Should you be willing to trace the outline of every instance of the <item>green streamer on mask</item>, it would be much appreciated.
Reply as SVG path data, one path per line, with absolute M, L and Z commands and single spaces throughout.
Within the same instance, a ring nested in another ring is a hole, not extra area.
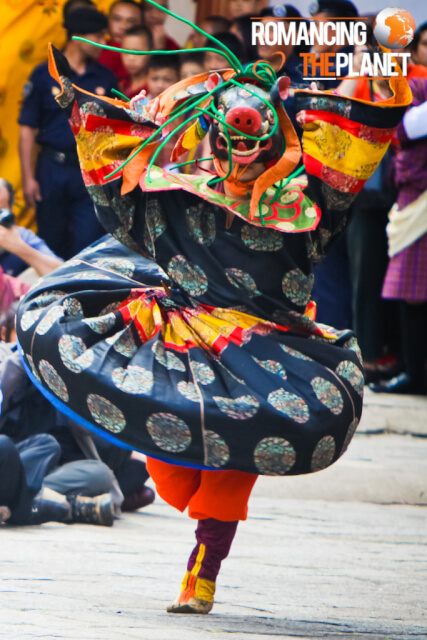
M 195 159 L 190 161 L 183 162 L 174 164 L 174 168 L 175 168 L 191 164 L 198 163 L 205 161 L 212 160 L 212 157 L 210 156 L 208 157 L 199 159 Z
M 130 102 L 130 98 L 129 98 L 119 91 L 113 88 L 112 90 L 111 88 L 111 93 L 112 93 L 118 96 L 126 101 Z
M 121 53 L 136 55 L 152 55 L 153 51 L 142 51 L 126 49 L 109 45 L 100 44 L 78 36 L 73 36 L 72 39 L 78 41 L 87 43 L 100 48 Z M 204 52 L 209 51 L 218 53 L 218 49 L 207 47 L 200 47 L 202 48 L 170 50 L 154 50 L 155 55 L 168 55 L 193 52 Z M 232 58 L 225 52 L 220 51 L 221 55 L 226 58 L 232 68 L 237 72 L 241 71 L 241 65 L 238 69 L 233 62 Z
M 205 94 L 195 103 L 188 106 L 184 106 L 181 110 L 177 112 L 175 116 L 156 129 L 154 133 L 141 144 L 137 148 L 122 165 L 103 178 L 106 180 L 111 178 L 123 169 L 142 149 L 155 139 L 155 138 L 165 127 L 169 126 L 171 122 L 190 110 L 194 108 L 195 105 L 200 103 L 208 98 L 221 88 L 229 84 L 229 80 L 226 83 L 219 85 L 209 92 Z M 177 130 L 176 128 L 172 134 Z

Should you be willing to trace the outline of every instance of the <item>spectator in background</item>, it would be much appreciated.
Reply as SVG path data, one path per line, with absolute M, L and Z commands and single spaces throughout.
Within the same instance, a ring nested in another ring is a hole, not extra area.
M 134 27 L 142 25 L 142 10 L 141 5 L 133 0 L 117 0 L 111 5 L 108 16 L 108 46 L 121 47 L 123 38 L 128 30 Z M 118 80 L 128 80 L 128 72 L 123 64 L 120 52 L 107 50 L 103 49 L 100 58 L 100 62 L 112 70 Z
M 421 65 L 427 68 L 427 21 L 421 25 L 417 29 L 410 47 L 412 61 L 417 65 Z
M 54 98 L 61 92 L 57 83 L 50 75 L 47 62 L 35 68 L 24 88 L 24 97 L 19 118 L 20 130 L 19 148 L 24 196 L 28 206 L 35 206 L 39 235 L 57 255 L 63 258 L 69 258 L 99 238 L 104 232 L 96 217 L 94 208 L 81 176 L 74 137 L 64 113 Z M 117 81 L 112 72 L 98 62 L 101 49 L 93 45 L 71 39 L 73 35 L 79 35 L 101 44 L 105 42 L 104 34 L 107 26 L 107 18 L 97 10 L 81 8 L 69 13 L 66 19 L 67 39 L 64 54 L 70 66 L 73 80 L 86 90 L 97 95 L 109 96 L 112 88 L 117 88 Z M 41 147 L 34 173 L 33 161 L 36 143 Z
M 147 78 L 148 94 L 147 98 L 150 100 L 156 97 L 170 86 L 179 80 L 180 60 L 178 55 L 172 54 L 168 55 L 152 55 L 151 58 Z
M 252 43 L 252 20 L 250 15 L 244 15 L 231 21 L 231 25 L 229 31 L 239 39 L 243 49 L 243 55 L 246 62 L 254 62 L 260 57 L 258 54 L 258 50 L 256 45 Z
M 277 51 L 281 51 L 285 56 L 285 63 L 277 73 L 279 75 L 284 74 L 288 75 L 291 81 L 291 86 L 293 89 L 300 88 L 309 88 L 309 83 L 303 80 L 303 64 L 299 54 L 307 50 L 306 45 L 295 46 L 291 43 L 287 44 L 283 43 L 276 45 L 272 45 L 257 43 L 257 57 L 269 61 L 274 60 L 274 55 Z M 283 22 L 286 30 L 292 24 L 293 20 L 297 23 L 297 29 L 301 19 L 301 14 L 293 5 L 284 5 L 280 7 L 282 16 L 287 18 Z M 269 22 L 268 17 L 277 18 L 275 9 L 268 8 L 261 10 L 260 17 L 264 18 L 264 23 Z M 288 110 L 288 101 L 285 108 Z
M 210 47 L 217 50 L 219 52 L 210 51 L 206 51 L 204 55 L 204 70 L 208 72 L 226 68 L 230 68 L 230 64 L 227 58 L 221 53 L 224 50 L 214 42 L 210 43 Z M 232 33 L 224 32 L 226 33 L 220 33 L 215 35 L 216 39 L 228 47 L 235 56 L 244 62 L 243 57 L 243 48 L 239 39 Z
M 37 276 L 43 276 L 60 266 L 62 262 L 49 248 L 46 243 L 29 229 L 14 225 L 10 226 L 3 226 L 0 222 L 0 264 L 5 274 L 16 277 L 30 266 L 36 271 Z M 14 191 L 12 185 L 4 179 L 0 177 L 0 210 L 12 212 L 14 200 Z
M 4 274 L 2 269 L 0 265 L 0 316 L 3 317 L 6 313 L 10 307 L 17 299 L 17 297 L 13 285 L 11 277 Z M 24 286 L 22 293 L 24 293 L 28 290 L 28 286 Z M 8 335 L 8 330 L 4 329 L 3 333 Z M 0 409 L 2 397 L 0 394 Z M 5 338 L 1 336 L 1 339 L 5 339 Z
M 326 324 L 342 329 L 352 326 L 352 303 L 350 267 L 345 234 L 341 235 L 324 260 L 314 268 L 315 281 L 312 294 L 317 306 L 317 321 Z M 312 12 L 313 17 L 319 20 L 335 23 L 341 18 L 348 20 L 357 19 L 358 12 L 354 4 L 348 0 L 318 0 Z M 325 43 L 314 45 L 311 50 L 314 54 L 327 53 L 353 53 L 353 45 L 329 45 Z M 322 80 L 318 83 L 321 89 L 333 89 L 340 84 L 340 80 Z M 346 75 L 348 70 L 342 69 L 342 75 Z M 332 62 L 329 68 L 332 73 L 334 66 Z M 320 76 L 320 69 L 316 68 L 316 74 Z
M 397 200 L 389 215 L 389 222 L 387 226 L 388 248 L 390 258 L 384 282 L 382 294 L 384 298 L 400 301 L 401 313 L 401 335 L 405 368 L 404 372 L 383 384 L 374 382 L 370 387 L 373 391 L 389 393 L 426 394 L 425 373 L 425 359 L 427 355 L 427 219 L 426 215 L 427 201 L 427 78 L 412 78 L 409 82 L 413 96 L 413 102 L 398 127 L 397 133 L 401 146 L 396 156 L 395 167 L 396 184 L 398 191 Z
M 39 434 L 16 444 L 6 435 L 0 434 L 0 524 L 8 521 L 14 525 L 37 525 L 52 521 L 67 523 L 81 523 L 112 526 L 114 521 L 110 491 L 113 475 L 104 463 L 92 460 L 85 460 L 58 467 L 60 448 L 54 437 L 48 434 Z M 106 492 L 102 494 L 93 495 L 93 490 Z
M 192 53 L 190 49 L 189 52 L 181 54 L 180 59 L 180 80 L 181 80 L 200 74 L 204 72 L 204 64 L 203 66 L 204 54 L 201 52 L 196 52 Z
M 230 31 L 230 21 L 223 16 L 213 15 L 205 18 L 199 26 L 206 32 L 213 36 L 214 36 L 218 33 Z M 204 46 L 208 46 L 209 40 L 205 35 L 195 30 L 193 30 L 187 42 L 187 48 L 199 48 Z
M 139 94 L 142 90 L 148 90 L 147 81 L 147 71 L 150 60 L 150 55 L 135 55 L 127 53 L 121 53 L 122 62 L 128 74 L 128 79 L 120 81 L 120 89 L 129 99 Z M 153 48 L 153 41 L 151 33 L 147 27 L 143 26 L 133 26 L 124 36 L 122 42 L 123 49 L 139 51 L 151 51 Z
M 91 8 L 96 10 L 96 6 L 92 0 L 67 0 L 63 7 L 63 16 L 64 22 L 72 12 L 77 9 L 84 8 Z
M 260 10 L 260 0 L 227 0 L 227 14 L 230 19 L 233 20 L 241 16 L 246 15 L 257 16 Z
M 143 1 L 142 8 L 143 6 L 144 23 L 152 33 L 155 50 L 173 50 L 180 49 L 178 43 L 167 34 L 165 28 L 165 24 L 167 17 L 165 13 L 156 7 Z M 168 8 L 168 4 L 167 0 L 157 0 L 157 4 L 159 4 L 165 8 Z
M 279 65 L 277 51 L 282 52 L 285 56 L 285 62 L 276 72 L 278 76 L 285 75 L 289 77 L 291 82 L 288 97 L 286 101 L 286 111 L 290 118 L 293 124 L 298 137 L 302 138 L 302 130 L 296 121 L 296 114 L 294 104 L 294 93 L 295 89 L 305 88 L 308 89 L 310 83 L 303 80 L 303 64 L 299 54 L 307 49 L 306 45 L 295 46 L 290 43 L 288 44 L 283 43 L 276 45 L 272 45 L 257 43 L 257 57 L 263 60 L 266 60 L 274 65 Z M 297 24 L 297 29 L 301 19 L 301 15 L 297 9 L 291 5 L 282 5 L 280 8 L 280 17 L 286 17 L 283 23 L 287 31 L 292 23 L 293 18 Z M 277 8 L 266 8 L 261 11 L 260 15 L 263 19 L 264 24 L 270 22 L 269 17 L 273 21 L 278 13 Z
M 339 22 L 341 18 L 345 18 L 347 22 L 352 19 L 357 19 L 359 14 L 355 5 L 349 0 L 318 0 L 311 11 L 312 15 L 316 20 L 335 23 Z M 324 41 L 322 44 L 316 43 L 310 50 L 318 56 L 320 53 L 328 53 L 335 54 L 339 52 L 349 54 L 354 52 L 354 45 L 328 44 Z M 341 80 L 322 80 L 319 84 L 320 88 L 331 89 L 337 86 Z M 341 76 L 347 75 L 348 69 L 341 69 Z M 328 69 L 332 72 L 334 68 L 333 59 Z M 316 75 L 321 76 L 320 69 L 316 68 Z
M 65 415 L 56 410 L 40 392 L 27 375 L 16 347 L 15 317 L 17 304 L 10 293 L 8 308 L 3 302 L 7 293 L 0 270 L 0 387 L 2 394 L 0 417 L 0 433 L 10 438 L 17 446 L 26 474 L 27 485 L 35 489 L 32 496 L 41 488 L 46 487 L 66 496 L 77 494 L 94 497 L 108 493 L 112 493 L 112 498 L 102 498 L 103 505 L 113 502 L 117 510 L 120 506 L 125 512 L 138 509 L 153 502 L 155 495 L 152 489 L 145 486 L 148 475 L 140 454 L 119 448 L 103 441 L 98 446 L 99 452 L 90 435 Z M 100 522 L 97 514 L 93 512 L 94 524 L 112 524 L 111 512 L 106 507 L 107 522 Z M 10 495 L 9 489 L 2 493 L 2 460 L 0 460 L 0 505 L 11 505 L 2 501 L 1 495 Z M 79 500 L 78 503 L 88 504 L 87 500 Z M 52 514 L 46 514 L 53 520 Z M 99 501 L 95 499 L 95 507 Z

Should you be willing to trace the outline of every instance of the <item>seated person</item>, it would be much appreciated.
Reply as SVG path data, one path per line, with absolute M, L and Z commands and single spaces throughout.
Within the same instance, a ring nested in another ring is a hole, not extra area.
M 120 82 L 120 89 L 129 99 L 139 94 L 143 89 L 147 90 L 147 71 L 151 56 L 147 55 L 135 55 L 127 53 L 121 53 L 122 62 L 129 76 Z M 153 48 L 153 39 L 150 31 L 144 26 L 134 26 L 125 35 L 122 42 L 122 48 L 125 49 L 139 51 L 151 51 Z
M 45 275 L 61 265 L 63 261 L 56 256 L 49 248 L 46 243 L 29 229 L 15 225 L 9 227 L 3 226 L 0 221 L 0 265 L 6 274 L 16 277 L 29 267 L 33 267 L 39 277 Z M 4 179 L 0 177 L 0 210 L 12 212 L 14 199 L 14 191 L 12 185 Z
M 6 494 L 2 494 L 2 464 L 0 460 L 0 506 L 10 506 L 1 495 L 11 495 L 8 491 L 22 493 L 26 520 L 28 516 L 28 491 L 18 488 L 25 484 L 35 489 L 31 494 L 31 500 L 40 489 L 47 488 L 69 497 L 75 494 L 92 497 L 102 496 L 93 503 L 81 500 L 72 506 L 75 519 L 81 504 L 87 504 L 81 508 L 93 524 L 109 524 L 109 504 L 114 503 L 116 512 L 137 510 L 153 502 L 155 495 L 153 490 L 145 485 L 148 475 L 143 461 L 134 453 L 103 442 L 98 451 L 90 435 L 71 420 L 57 411 L 36 388 L 26 374 L 15 344 L 16 336 L 14 325 L 16 305 L 12 305 L 8 310 L 0 315 L 0 386 L 3 398 L 0 407 L 0 433 L 9 437 L 18 448 L 18 452 L 10 455 L 21 456 L 25 473 L 15 469 L 15 473 L 21 478 L 14 489 L 5 487 Z M 57 520 L 61 513 L 55 505 L 43 505 L 39 507 L 46 517 Z M 51 466 L 47 464 L 52 448 L 55 461 Z M 37 479 L 30 480 L 33 466 L 38 472 Z M 49 502 L 63 502 L 65 498 L 49 497 Z M 46 460 L 46 471 L 42 472 L 40 460 Z M 24 460 L 21 449 L 29 450 Z M 112 498 L 102 497 L 107 493 L 112 493 Z M 35 497 L 45 500 L 43 495 Z M 6 450 L 12 449 L 8 443 Z M 42 437 L 41 441 L 33 439 Z
M 70 523 L 77 522 L 107 526 L 113 526 L 113 506 L 109 492 L 112 485 L 113 474 L 104 463 L 94 460 L 84 460 L 59 467 L 58 463 L 61 453 L 60 447 L 54 437 L 48 434 L 38 434 L 16 444 L 7 436 L 0 433 L 0 524 L 7 521 L 16 525 L 30 525 L 53 521 Z

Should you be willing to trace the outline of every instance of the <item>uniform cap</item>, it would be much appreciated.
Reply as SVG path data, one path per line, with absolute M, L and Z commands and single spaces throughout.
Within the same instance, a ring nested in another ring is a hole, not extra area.
M 319 13 L 327 13 L 332 17 L 355 18 L 359 16 L 358 11 L 354 4 L 349 0 L 318 0 L 310 6 L 310 11 L 311 15 L 315 15 Z
M 87 35 L 85 34 L 96 33 L 106 30 L 108 26 L 108 21 L 106 16 L 98 10 L 89 8 L 80 8 L 73 11 L 66 16 L 64 22 L 64 27 L 66 31 L 72 34 Z

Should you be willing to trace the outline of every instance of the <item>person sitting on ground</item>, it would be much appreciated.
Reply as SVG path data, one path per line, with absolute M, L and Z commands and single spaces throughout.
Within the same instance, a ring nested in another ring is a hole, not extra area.
M 112 500 L 109 492 L 111 488 L 113 475 L 104 463 L 93 460 L 86 460 L 57 467 L 61 449 L 54 437 L 48 434 L 39 434 L 15 444 L 10 437 L 0 433 L 0 524 L 7 522 L 16 525 L 31 525 L 54 521 L 68 523 L 82 523 L 112 526 L 114 521 Z M 93 496 L 93 491 L 102 493 Z
M 121 47 L 123 38 L 128 30 L 134 27 L 143 25 L 141 5 L 133 0 L 116 0 L 110 7 L 108 18 L 108 46 Z M 128 80 L 128 72 L 123 64 L 120 52 L 108 50 L 104 49 L 99 58 L 100 63 L 108 67 L 115 75 L 119 81 Z
M 49 248 L 44 241 L 29 229 L 13 224 L 9 226 L 13 218 L 5 215 L 1 217 L 10 221 L 5 227 L 0 218 L 0 265 L 6 274 L 16 277 L 29 267 L 33 268 L 39 277 L 51 272 L 63 263 Z M 0 210 L 5 214 L 12 212 L 14 201 L 14 191 L 12 185 L 6 180 L 0 177 Z
M 46 433 L 31 433 L 32 428 L 47 428 L 56 411 L 34 387 L 26 375 L 16 345 L 15 321 L 17 301 L 0 313 L 0 386 L 1 390 L 0 421 L 0 523 L 7 521 L 17 525 L 40 524 L 50 521 L 69 522 L 83 522 L 108 526 L 113 524 L 113 506 L 111 492 L 116 481 L 113 472 L 101 460 L 81 460 L 60 466 L 61 447 L 53 435 Z
M 122 62 L 129 76 L 120 82 L 120 90 L 129 98 L 136 96 L 142 90 L 148 90 L 147 81 L 147 72 L 150 61 L 150 55 L 137 55 L 129 53 L 121 53 Z M 122 49 L 141 51 L 151 51 L 153 48 L 153 39 L 151 33 L 147 27 L 143 26 L 135 26 L 127 31 L 122 41 Z
M 46 486 L 62 494 L 74 493 L 77 487 L 84 496 L 94 496 L 112 492 L 116 512 L 137 510 L 152 503 L 155 497 L 154 491 L 145 485 L 148 475 L 145 464 L 140 455 L 129 450 L 123 450 L 108 443 L 99 442 L 95 443 L 89 434 L 70 419 L 57 411 L 52 406 L 36 388 L 26 374 L 16 346 L 15 316 L 18 303 L 14 302 L 7 307 L 0 315 L 0 386 L 3 396 L 0 418 L 0 433 L 10 437 L 15 443 L 30 442 L 30 449 L 34 448 L 32 439 L 41 435 L 54 438 L 55 464 L 59 467 L 56 474 Z M 7 297 L 0 288 L 0 303 Z M 42 485 L 40 477 L 37 483 L 37 491 Z M 49 440 L 48 445 L 49 452 L 52 447 Z M 59 456 L 55 453 L 59 447 Z

